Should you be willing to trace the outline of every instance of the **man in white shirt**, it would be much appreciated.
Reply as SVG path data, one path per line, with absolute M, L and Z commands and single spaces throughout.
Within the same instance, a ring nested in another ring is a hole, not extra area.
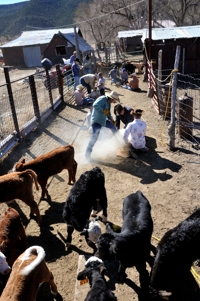
M 140 109 L 136 109 L 131 112 L 132 113 L 134 117 L 134 121 L 128 124 L 125 130 L 123 138 L 124 138 L 125 142 L 129 144 L 130 145 L 130 149 L 129 150 L 130 154 L 134 159 L 138 159 L 136 153 L 141 152 L 147 152 L 150 150 L 149 149 L 146 145 L 146 141 L 145 137 L 146 131 L 146 126 L 147 128 L 146 122 L 141 120 L 141 117 L 144 111 Z

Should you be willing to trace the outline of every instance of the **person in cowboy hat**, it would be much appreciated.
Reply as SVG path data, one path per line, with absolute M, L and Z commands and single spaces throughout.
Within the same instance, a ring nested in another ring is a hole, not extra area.
M 120 101 L 118 93 L 114 91 L 109 92 L 111 93 L 106 93 L 106 95 L 103 95 L 97 98 L 93 104 L 93 109 L 91 117 L 91 123 L 92 131 L 90 140 L 86 149 L 86 151 L 85 156 L 87 160 L 91 160 L 91 153 L 100 133 L 101 127 L 106 127 L 110 129 L 113 133 L 114 134 L 119 130 L 115 127 L 114 122 L 110 113 L 111 103 L 119 103 Z
M 143 152 L 147 152 L 150 150 L 149 149 L 146 145 L 146 141 L 145 137 L 146 131 L 146 126 L 147 128 L 146 122 L 141 120 L 141 117 L 144 112 L 144 111 L 140 109 L 135 109 L 137 110 L 133 110 L 130 114 L 133 114 L 134 118 L 134 121 L 128 124 L 125 130 L 124 135 L 123 137 L 126 143 L 129 144 L 130 149 L 129 147 L 130 156 L 134 158 L 134 159 L 138 159 L 138 157 L 135 153 Z

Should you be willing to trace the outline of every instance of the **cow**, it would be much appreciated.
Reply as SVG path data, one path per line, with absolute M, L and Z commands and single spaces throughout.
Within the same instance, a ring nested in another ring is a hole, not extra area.
M 105 178 L 103 173 L 99 167 L 92 168 L 93 169 L 82 174 L 72 188 L 67 199 L 63 209 L 63 219 L 67 224 L 67 228 L 66 249 L 71 245 L 72 238 L 72 234 L 74 229 L 80 232 L 82 232 L 86 227 L 91 213 L 94 217 L 97 212 L 97 201 L 98 199 L 103 211 L 103 221 L 105 222 L 107 218 L 107 199 L 105 186 Z M 88 239 L 86 239 L 87 244 L 91 247 L 96 251 L 96 247 L 94 243 Z
M 74 147 L 70 145 L 60 146 L 53 150 L 36 158 L 29 162 L 25 163 L 25 159 L 23 159 L 19 162 L 14 165 L 13 171 L 22 171 L 28 169 L 32 169 L 37 174 L 38 178 L 38 182 L 40 185 L 42 190 L 41 199 L 44 199 L 45 195 L 48 195 L 47 187 L 47 182 L 49 177 L 61 172 L 64 168 L 68 170 L 69 177 L 68 184 L 75 183 L 75 179 L 77 167 L 77 163 L 74 159 Z
M 91 288 L 86 297 L 83 301 L 117 301 L 116 297 L 114 295 L 110 290 L 106 281 L 104 277 L 106 270 L 102 260 L 94 256 L 92 256 L 86 261 L 85 265 L 85 269 L 78 274 L 77 276 L 77 280 L 83 281 L 82 280 L 88 279 L 90 284 Z
M 123 283 L 127 275 L 125 272 L 126 268 L 135 266 L 138 272 L 139 272 L 141 288 L 147 291 L 149 283 L 149 275 L 146 267 L 146 263 L 149 260 L 151 247 L 151 237 L 153 230 L 153 223 L 151 215 L 151 207 L 148 201 L 139 189 L 137 192 L 129 195 L 124 199 L 123 204 L 122 216 L 123 220 L 122 228 L 120 233 L 115 233 L 107 222 L 106 227 L 106 233 L 103 233 L 99 238 L 97 242 L 97 247 L 98 249 L 95 255 L 96 256 L 103 260 L 110 260 L 114 258 L 119 261 L 118 278 L 119 282 Z
M 127 61 L 128 62 L 124 62 L 122 65 L 122 68 L 125 68 L 129 75 L 135 72 L 136 66 L 132 64 L 132 63 Z
M 150 290 L 151 300 L 162 300 L 163 298 L 167 298 L 171 300 L 192 300 L 192 293 L 198 293 L 198 297 L 196 296 L 195 300 L 200 300 L 200 291 L 198 286 L 192 289 L 193 292 L 185 298 L 186 292 L 184 290 L 190 286 L 188 280 L 191 276 L 190 270 L 193 262 L 200 258 L 200 208 L 172 229 L 166 232 L 158 244 L 157 252 L 151 273 L 150 282 Z
M 9 207 L 5 212 L 0 215 L 0 250 L 6 257 L 9 266 L 12 266 L 14 262 L 18 257 L 21 253 L 22 253 L 27 249 L 28 245 L 27 237 L 23 226 L 18 212 L 13 208 Z
M 36 189 L 39 190 L 36 173 L 32 170 L 29 170 L 31 169 L 20 172 L 14 172 L 1 176 L 0 177 L 0 202 L 8 202 L 13 200 L 16 198 L 21 200 L 25 203 L 30 207 L 30 217 L 33 217 L 35 213 L 37 218 L 37 222 L 40 226 L 41 220 L 41 218 L 37 203 L 34 201 L 33 190 L 32 192 L 33 181 L 34 181 Z
M 48 282 L 50 285 L 51 293 L 55 298 L 58 294 L 57 287 L 54 282 L 54 278 L 51 272 L 48 268 L 45 262 L 45 252 L 43 248 L 39 246 L 33 246 L 29 248 L 24 252 L 20 255 L 14 263 L 10 276 L 6 285 L 2 293 L 0 300 L 6 301 L 10 300 L 15 301 L 35 301 L 40 285 L 44 282 Z
M 6 275 L 10 273 L 11 269 L 11 268 L 8 264 L 6 258 L 6 257 L 0 250 L 0 273 L 4 275 Z

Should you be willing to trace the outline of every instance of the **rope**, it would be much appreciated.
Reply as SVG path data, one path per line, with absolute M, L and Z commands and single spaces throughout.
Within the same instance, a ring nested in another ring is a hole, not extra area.
M 193 265 L 190 270 L 198 285 L 200 286 L 200 276 L 195 270 L 193 267 Z M 152 239 L 153 238 L 158 241 L 160 241 L 160 239 L 152 235 Z

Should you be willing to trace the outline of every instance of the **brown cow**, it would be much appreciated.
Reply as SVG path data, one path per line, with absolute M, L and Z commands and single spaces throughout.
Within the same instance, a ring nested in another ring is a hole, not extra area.
M 16 198 L 21 200 L 29 206 L 30 206 L 30 217 L 34 217 L 32 216 L 36 213 L 38 225 L 39 224 L 41 223 L 41 218 L 37 203 L 34 200 L 33 191 L 32 193 L 33 180 L 35 183 L 36 189 L 39 190 L 36 173 L 32 170 L 25 170 L 27 171 L 19 172 L 15 172 L 0 176 L 0 202 L 8 202 L 13 200 Z
M 39 246 L 33 246 L 28 248 L 25 252 L 18 257 L 13 266 L 10 276 L 6 285 L 2 293 L 0 300 L 5 301 L 11 300 L 14 301 L 35 301 L 40 285 L 44 282 L 49 282 L 52 295 L 58 295 L 57 287 L 54 282 L 54 278 L 51 272 L 48 268 L 46 264 L 44 259 L 45 257 L 45 253 L 43 248 Z
M 5 212 L 0 215 L 0 250 L 6 257 L 7 261 L 10 266 L 12 266 L 14 262 L 18 257 L 21 254 L 25 251 L 28 246 L 27 237 L 18 212 L 14 209 L 9 207 Z
M 48 192 L 46 187 L 47 183 L 49 177 L 61 172 L 63 169 L 67 169 L 69 174 L 69 179 L 68 184 L 75 183 L 75 178 L 77 167 L 77 163 L 74 159 L 74 147 L 70 145 L 62 146 L 58 147 L 50 152 L 40 156 L 29 162 L 25 163 L 25 159 L 15 164 L 13 171 L 22 171 L 27 169 L 31 169 L 35 171 L 38 177 L 38 182 L 42 189 L 41 199 L 45 198 L 45 194 L 48 195 Z

